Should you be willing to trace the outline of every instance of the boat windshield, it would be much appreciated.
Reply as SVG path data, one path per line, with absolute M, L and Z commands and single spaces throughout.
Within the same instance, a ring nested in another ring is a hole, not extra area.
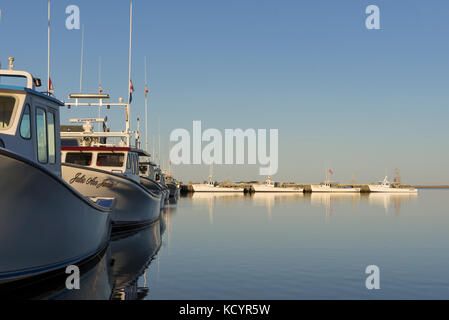
M 125 157 L 123 153 L 99 153 L 97 157 L 97 166 L 112 167 L 123 167 Z
M 92 154 L 90 153 L 67 153 L 66 156 L 65 162 L 67 163 L 79 165 L 84 166 L 90 166 L 91 164 L 92 158 Z
M 13 97 L 9 96 L 0 96 L 0 130 L 5 130 L 9 128 L 11 124 L 13 117 L 16 101 L 17 100 Z

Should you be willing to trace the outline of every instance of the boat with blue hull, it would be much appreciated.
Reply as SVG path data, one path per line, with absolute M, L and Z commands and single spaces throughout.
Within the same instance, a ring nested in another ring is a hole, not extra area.
M 11 57 L 9 70 L 0 70 L 1 79 L 0 90 L 0 199 L 1 206 L 0 219 L 0 291 L 11 283 L 44 277 L 48 274 L 64 270 L 69 265 L 78 265 L 101 252 L 107 245 L 110 236 L 111 222 L 111 208 L 100 206 L 74 189 L 61 178 L 61 166 L 59 128 L 59 109 L 63 103 L 47 94 L 38 92 L 35 88 L 40 84 L 40 80 L 33 77 L 30 73 L 23 71 L 15 71 Z M 12 79 L 16 82 L 21 79 L 26 83 L 22 86 L 5 85 L 5 79 Z

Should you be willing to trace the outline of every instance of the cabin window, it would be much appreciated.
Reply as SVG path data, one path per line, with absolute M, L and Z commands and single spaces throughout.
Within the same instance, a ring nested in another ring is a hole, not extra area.
M 31 137 L 31 123 L 30 108 L 29 104 L 27 104 L 24 109 L 20 127 L 20 134 L 22 138 L 26 139 L 30 139 Z
M 139 165 L 140 173 L 140 174 L 145 175 L 147 175 L 148 169 L 149 168 L 145 165 L 141 165 L 140 167 Z
M 127 168 L 130 169 L 131 169 L 131 163 L 132 159 L 130 154 L 128 152 L 127 159 Z
M 133 174 L 138 174 L 137 163 L 137 159 L 136 155 L 133 155 Z
M 56 156 L 55 135 L 55 116 L 53 113 L 49 112 L 47 114 L 48 122 L 47 120 L 48 141 L 48 157 L 49 163 L 53 164 L 56 163 Z
M 84 166 L 90 166 L 91 164 L 92 158 L 92 154 L 90 153 L 67 153 L 66 156 L 65 162 L 67 163 Z
M 14 109 L 16 100 L 15 98 L 7 96 L 0 96 L 0 130 L 3 130 L 8 129 L 10 125 L 13 118 Z
M 38 158 L 38 161 L 42 163 L 47 163 L 48 159 L 47 146 L 47 133 L 46 116 L 46 111 L 40 108 L 36 108 L 36 130 Z
M 99 153 L 97 157 L 97 166 L 114 167 L 122 167 L 124 163 L 124 154 L 122 153 Z

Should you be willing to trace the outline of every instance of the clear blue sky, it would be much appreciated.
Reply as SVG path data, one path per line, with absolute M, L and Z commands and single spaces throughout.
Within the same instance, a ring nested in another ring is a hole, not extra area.
M 232 0 L 228 1 L 194 0 L 151 1 L 134 0 L 134 18 L 132 79 L 136 90 L 131 118 L 143 117 L 144 81 L 143 63 L 145 54 L 149 57 L 151 97 L 150 126 L 151 136 L 157 137 L 157 125 L 160 118 L 162 150 L 167 158 L 169 132 L 177 127 L 191 130 L 192 120 L 202 120 L 204 128 L 278 128 L 280 136 L 280 167 L 275 180 L 317 182 L 323 179 L 325 167 L 330 166 L 335 172 L 334 181 L 349 182 L 353 172 L 359 182 L 378 181 L 387 171 L 392 177 L 394 168 L 400 168 L 404 182 L 431 184 L 449 184 L 448 118 L 449 89 L 449 2 L 444 0 L 424 1 L 404 0 L 338 1 L 328 0 L 290 1 Z M 81 31 L 70 31 L 65 28 L 65 6 L 76 3 L 81 9 L 81 23 L 85 25 L 85 48 L 84 91 L 98 91 L 98 58 L 103 56 L 102 88 L 116 99 L 127 94 L 129 1 L 52 0 L 52 76 L 57 96 L 63 100 L 70 91 L 79 91 L 79 78 Z M 0 24 L 0 61 L 6 66 L 8 56 L 15 56 L 17 69 L 25 69 L 42 78 L 46 78 L 47 32 L 47 0 L 1 0 L 2 17 Z M 264 179 L 258 175 L 259 165 L 251 166 L 214 166 L 214 176 L 223 181 L 229 172 L 231 179 Z M 185 181 L 205 179 L 209 170 L 207 166 L 182 166 L 174 168 L 176 174 Z M 379 5 L 381 12 L 381 31 L 370 31 L 365 28 L 365 7 L 370 4 Z M 62 120 L 96 114 L 85 111 L 62 111 Z M 109 112 L 113 128 L 117 130 L 122 111 Z

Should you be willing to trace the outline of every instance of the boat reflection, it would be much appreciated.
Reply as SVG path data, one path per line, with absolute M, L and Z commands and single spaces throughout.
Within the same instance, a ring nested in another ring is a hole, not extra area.
M 212 225 L 214 222 L 214 218 L 213 213 L 214 203 L 217 201 L 224 202 L 225 206 L 229 206 L 235 204 L 235 200 L 239 199 L 244 199 L 245 197 L 244 193 L 224 192 L 215 192 L 207 193 L 195 192 L 191 197 L 192 201 L 194 205 L 202 205 L 208 207 L 210 224 Z
M 352 209 L 356 206 L 364 196 L 359 193 L 312 193 L 305 196 L 310 199 L 310 204 L 313 206 L 321 206 L 325 208 L 326 212 L 326 220 L 330 219 L 333 215 L 334 211 L 334 204 L 344 204 L 351 203 Z
M 80 288 L 76 290 L 70 290 L 66 288 L 66 282 L 68 277 L 74 273 L 66 274 L 65 269 L 53 274 L 49 274 L 44 278 L 39 278 L 21 283 L 15 283 L 14 287 L 8 288 L 3 286 L 0 291 L 0 297 L 8 299 L 55 300 L 103 300 L 110 299 L 113 287 L 112 278 L 111 250 L 109 246 L 94 257 L 79 266 L 80 276 L 79 282 Z
M 376 193 L 370 193 L 368 197 L 368 201 L 370 205 L 382 206 L 387 214 L 389 213 L 389 209 L 392 205 L 394 208 L 395 214 L 399 214 L 401 210 L 402 203 L 418 198 L 418 193 L 402 194 L 398 194 Z
M 113 289 L 112 299 L 125 300 L 129 300 L 144 299 L 148 294 L 149 289 L 146 283 L 141 287 L 138 284 L 139 277 L 143 274 L 149 265 L 156 255 L 161 246 L 161 221 L 159 220 L 152 225 L 145 229 L 128 235 L 119 239 L 114 240 L 110 242 L 112 257 L 114 262 L 113 271 L 114 284 Z
M 326 217 L 332 217 L 333 211 L 335 205 L 346 205 L 350 202 L 353 209 L 362 203 L 366 203 L 371 206 L 382 206 L 387 214 L 389 211 L 392 205 L 396 214 L 399 214 L 403 203 L 417 198 L 419 194 L 403 194 L 399 193 L 395 194 L 381 193 L 343 194 L 315 193 L 310 194 L 305 196 L 309 198 L 312 206 L 321 206 L 326 208 Z
M 174 208 L 168 208 L 163 211 L 159 220 L 144 229 L 120 235 L 110 241 L 108 247 L 95 257 L 80 267 L 80 289 L 72 290 L 66 289 L 66 281 L 69 275 L 63 272 L 32 283 L 23 284 L 20 288 L 16 287 L 5 293 L 5 297 L 12 299 L 77 300 L 99 300 L 118 299 L 125 300 L 142 299 L 146 297 L 149 291 L 145 271 L 155 257 L 161 246 L 162 236 L 166 228 L 170 228 L 170 215 L 174 213 Z M 143 275 L 143 286 L 139 286 L 139 278 Z M 4 296 L 1 291 L 0 296 Z
M 259 193 L 256 192 L 250 196 L 254 206 L 259 206 L 266 207 L 268 212 L 270 220 L 272 216 L 272 211 L 275 206 L 282 206 L 287 204 L 296 202 L 301 201 L 305 198 L 304 193 Z

